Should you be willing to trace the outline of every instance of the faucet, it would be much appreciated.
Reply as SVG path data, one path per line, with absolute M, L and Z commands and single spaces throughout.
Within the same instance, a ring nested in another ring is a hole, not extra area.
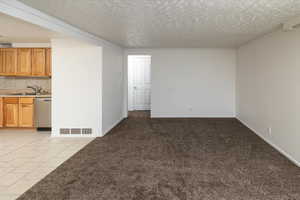
M 34 86 L 28 86 L 26 87 L 31 89 L 36 93 L 34 94 L 38 94 L 41 93 L 42 89 L 42 88 L 36 85 L 32 85 Z

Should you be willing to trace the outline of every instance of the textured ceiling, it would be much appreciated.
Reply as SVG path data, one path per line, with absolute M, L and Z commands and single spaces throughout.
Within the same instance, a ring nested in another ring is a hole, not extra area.
M 60 35 L 56 33 L 40 27 L 9 16 L 8 16 L 4 14 L 0 13 L 0 42 L 23 43 L 37 43 L 50 42 L 51 37 L 57 37 Z
M 280 24 L 300 14 L 300 0 L 62 0 L 19 0 L 22 2 L 46 13 L 61 19 L 88 32 L 125 47 L 161 47 L 165 48 L 180 47 L 236 47 L 263 34 L 267 33 L 280 26 Z

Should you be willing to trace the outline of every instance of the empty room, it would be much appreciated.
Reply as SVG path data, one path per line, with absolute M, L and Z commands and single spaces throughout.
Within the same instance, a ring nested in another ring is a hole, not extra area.
M 0 0 L 0 107 L 0 200 L 44 200 L 48 199 L 71 200 L 300 200 L 300 50 L 300 1 L 292 0 L 163 0 L 90 0 L 86 1 L 64 0 Z

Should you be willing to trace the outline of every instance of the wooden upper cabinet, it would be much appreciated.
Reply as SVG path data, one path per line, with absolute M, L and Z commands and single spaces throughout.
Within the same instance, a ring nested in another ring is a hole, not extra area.
M 0 62 L 1 60 L 0 73 L 2 75 L 14 75 L 16 74 L 17 62 L 17 49 L 11 48 L 5 48 L 1 49 L 1 56 Z
M 0 75 L 3 75 L 5 72 L 5 68 L 3 64 L 3 52 L 1 48 L 0 50 Z
M 32 75 L 35 76 L 46 76 L 46 49 L 40 48 L 35 48 L 33 49 L 32 50 Z
M 52 75 L 51 64 L 52 66 L 51 59 L 52 61 L 51 54 L 51 48 L 0 48 L 0 76 L 32 76 L 30 77 L 38 76 L 36 77 L 50 76 Z
M 31 75 L 32 61 L 31 62 L 32 52 L 30 48 L 21 48 L 19 49 L 18 50 L 18 61 L 17 70 L 16 74 L 19 75 Z
M 46 51 L 46 75 L 48 76 L 52 76 L 52 53 L 50 48 L 47 48 Z
M 19 98 L 4 98 L 3 108 L 4 112 L 4 126 L 7 127 L 18 127 L 19 125 Z
M 3 98 L 0 97 L 0 127 L 3 127 L 4 123 L 3 125 L 3 116 L 4 118 L 3 109 Z

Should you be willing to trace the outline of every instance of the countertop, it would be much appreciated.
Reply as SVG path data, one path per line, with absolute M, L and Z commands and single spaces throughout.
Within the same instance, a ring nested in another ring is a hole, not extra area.
M 4 94 L 0 94 L 0 98 L 3 97 L 24 97 L 39 98 L 51 98 L 51 95 L 50 94 L 46 95 L 18 95 L 6 94 L 8 95 Z
M 51 98 L 51 93 L 37 94 L 38 95 L 29 94 L 33 92 L 32 91 L 31 89 L 0 89 L 0 97 L 23 97 L 40 98 Z

